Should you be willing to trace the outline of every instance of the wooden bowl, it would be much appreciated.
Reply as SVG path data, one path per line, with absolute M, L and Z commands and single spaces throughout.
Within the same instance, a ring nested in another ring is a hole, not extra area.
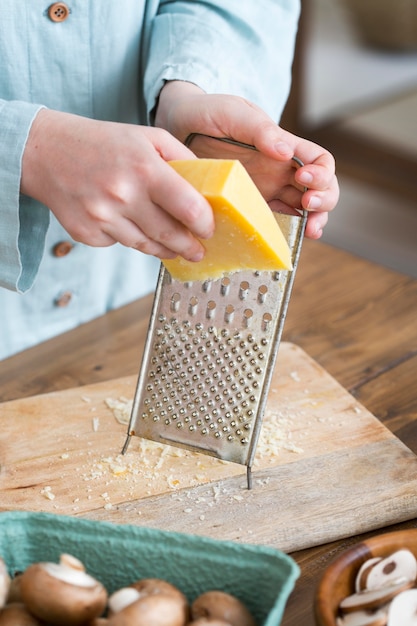
M 315 596 L 314 605 L 315 621 L 317 626 L 337 626 L 338 607 L 341 600 L 354 592 L 354 581 L 360 567 L 367 559 L 374 557 L 385 557 L 402 548 L 407 548 L 417 557 L 417 529 L 409 529 L 375 536 L 355 545 L 341 554 L 326 569 L 318 585 Z

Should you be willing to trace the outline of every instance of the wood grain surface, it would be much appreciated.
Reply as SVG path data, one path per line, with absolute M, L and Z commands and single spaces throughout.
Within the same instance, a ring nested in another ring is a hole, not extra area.
M 254 466 L 254 489 L 246 489 L 246 467 L 133 437 L 126 455 L 120 454 L 128 430 L 108 405 L 109 399 L 127 407 L 134 394 L 136 377 L 132 376 L 4 403 L 0 408 L 1 510 L 31 509 L 124 523 L 132 523 L 170 530 L 186 531 L 191 527 L 196 534 L 275 546 L 287 552 L 304 548 L 414 517 L 417 511 L 417 457 L 299 347 L 283 342 L 279 353 Z
M 377 418 L 411 450 L 417 453 L 417 322 L 417 281 L 320 242 L 305 240 L 284 330 L 284 339 L 302 348 L 372 414 Z M 151 296 L 132 303 L 47 342 L 0 362 L 0 402 L 101 382 L 128 376 L 137 376 L 152 300 Z M 286 607 L 281 626 L 310 626 L 314 625 L 313 600 L 318 581 L 332 560 L 350 546 L 375 534 L 375 530 L 291 553 L 301 568 L 301 575 Z M 401 523 L 393 518 L 393 524 L 384 530 L 417 527 L 417 519 Z M 32 500 L 27 500 L 27 507 L 33 506 Z M 281 510 L 277 502 L 277 518 Z M 392 506 L 388 497 L 386 507 Z M 34 469 L 32 479 L 37 482 Z M 45 508 L 52 503 L 45 501 Z

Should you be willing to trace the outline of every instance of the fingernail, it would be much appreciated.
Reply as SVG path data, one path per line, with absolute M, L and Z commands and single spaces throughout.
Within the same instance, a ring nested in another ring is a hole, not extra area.
M 203 259 L 205 254 L 205 250 L 200 250 L 192 256 L 189 260 L 192 262 L 199 262 Z
M 322 204 L 322 202 L 320 198 L 316 196 L 312 196 L 309 201 L 308 206 L 307 208 L 310 210 L 316 210 L 320 208 Z
M 311 183 L 313 180 L 313 176 L 310 172 L 306 171 L 304 171 L 300 173 L 298 177 L 298 181 L 307 185 Z
M 276 152 L 283 155 L 287 155 L 292 153 L 293 152 L 289 145 L 287 143 L 283 142 L 277 142 L 274 146 Z

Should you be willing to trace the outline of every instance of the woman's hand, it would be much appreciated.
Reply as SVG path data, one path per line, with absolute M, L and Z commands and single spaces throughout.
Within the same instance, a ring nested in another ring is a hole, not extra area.
M 116 242 L 162 258 L 173 258 L 179 254 L 188 260 L 201 260 L 205 250 L 197 238 L 206 239 L 213 234 L 214 222 L 210 205 L 197 191 L 167 164 L 167 160 L 196 158 L 192 152 L 163 129 L 97 121 L 73 115 L 42 109 L 32 125 L 22 163 L 21 191 L 45 204 L 74 239 L 92 246 L 109 246 Z
M 328 213 L 336 206 L 339 196 L 339 190 L 334 159 L 328 151 L 314 143 L 301 138 L 282 129 L 258 107 L 239 97 L 224 95 L 208 95 L 192 84 L 174 80 L 166 84 L 161 92 L 155 119 L 156 124 L 166 129 L 183 143 L 190 134 L 197 133 L 189 146 L 198 157 L 225 158 L 235 158 L 241 160 L 272 209 L 276 211 L 290 212 L 295 208 L 303 208 L 309 211 L 305 236 L 319 238 L 328 219 Z M 245 148 L 201 136 L 224 137 L 253 146 L 256 150 Z M 294 155 L 305 164 L 299 168 L 292 159 Z

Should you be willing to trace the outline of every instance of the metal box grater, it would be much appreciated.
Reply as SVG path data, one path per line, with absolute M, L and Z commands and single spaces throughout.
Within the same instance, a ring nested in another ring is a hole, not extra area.
M 219 279 L 186 283 L 173 279 L 162 263 L 160 272 L 125 445 L 123 450 L 125 454 L 131 437 L 136 436 L 196 451 L 225 460 L 246 465 L 248 489 L 252 487 L 252 467 L 267 397 L 301 249 L 307 214 L 304 210 L 294 215 L 274 214 L 292 251 L 293 271 L 238 271 Z

